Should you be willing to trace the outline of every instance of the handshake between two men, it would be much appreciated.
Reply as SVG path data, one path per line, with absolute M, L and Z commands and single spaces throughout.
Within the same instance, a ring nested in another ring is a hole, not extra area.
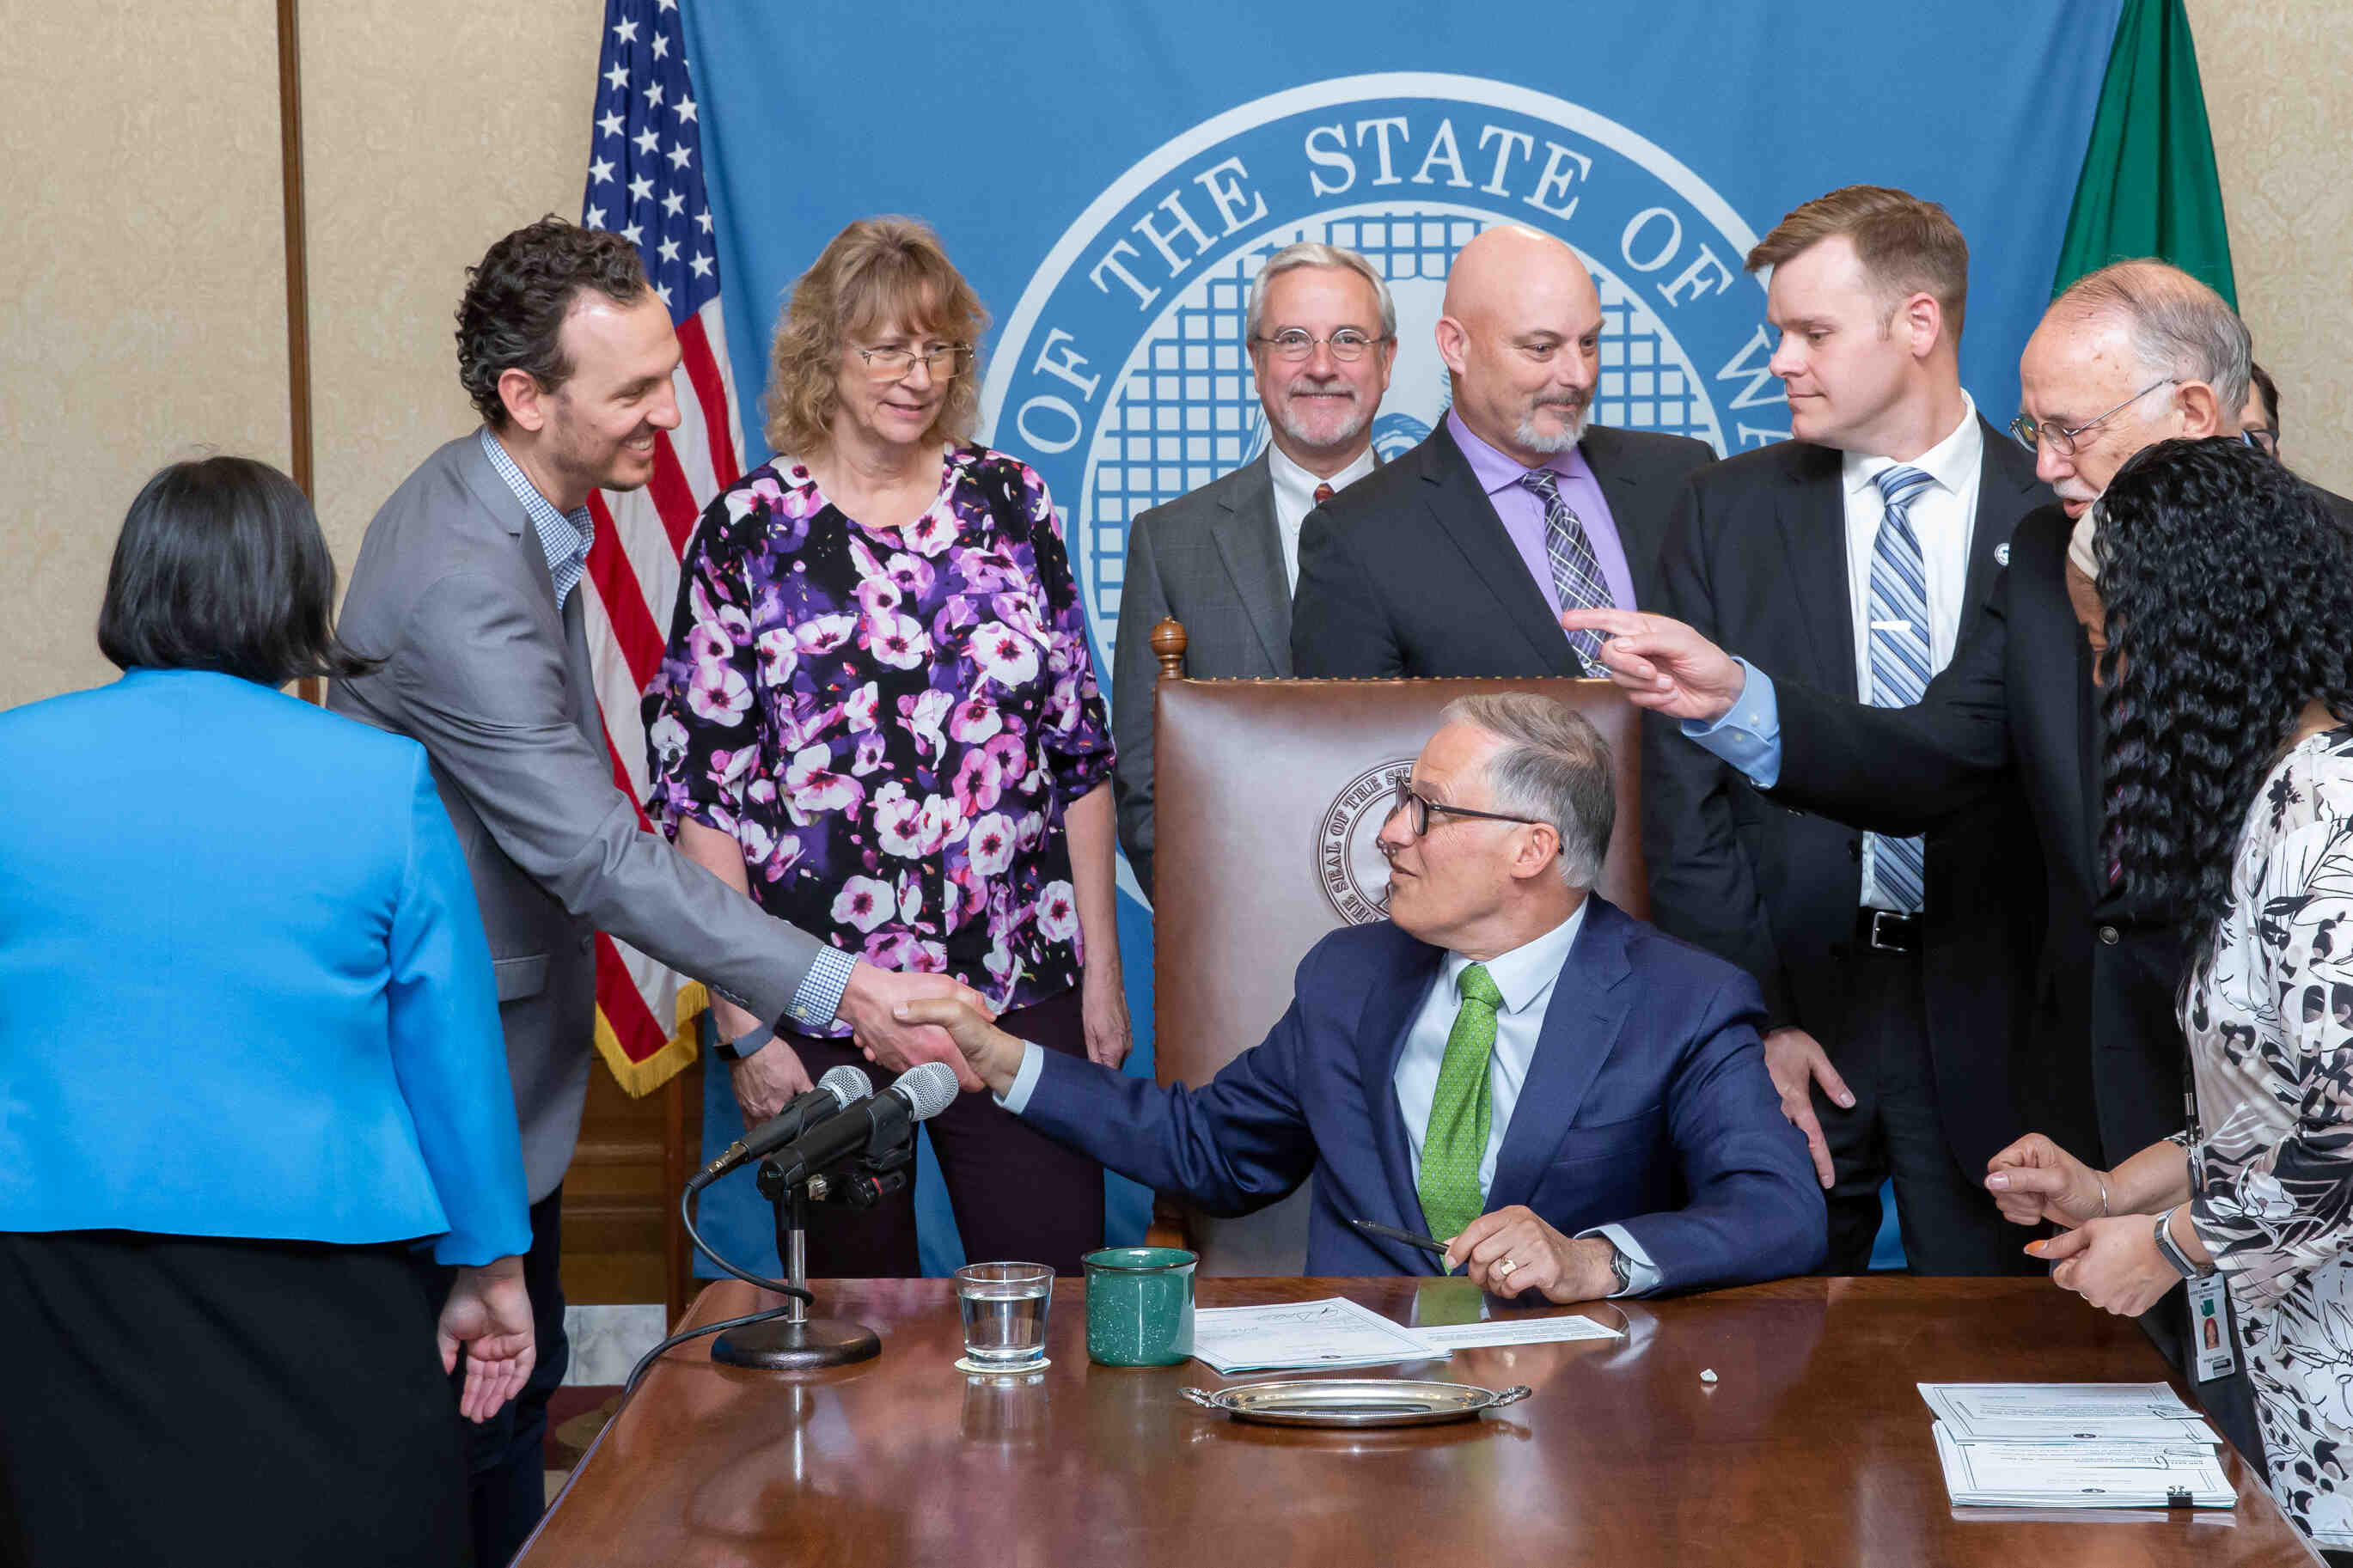
M 1823 1256 L 1826 1214 L 1801 1136 L 1782 1114 L 1758 1045 L 1763 1004 L 1753 981 L 1730 964 L 1667 938 L 1593 892 L 1615 820 L 1610 752 L 1593 727 L 1564 705 L 1525 693 L 1459 699 L 1399 787 L 1378 842 L 1391 872 L 1388 920 L 1331 931 L 1299 963 L 1291 1005 L 1269 1035 L 1202 1085 L 1162 1087 L 1001 1031 L 965 997 L 914 998 L 893 1008 L 901 1026 L 944 1030 L 970 1081 L 1041 1132 L 1157 1191 L 1181 1194 L 1212 1215 L 1250 1213 L 1314 1178 L 1304 1271 L 1320 1277 L 1440 1273 L 1440 1257 L 1354 1227 L 1356 1219 L 1447 1241 L 1442 1261 L 1499 1296 L 1567 1301 L 1729 1285 L 1806 1272 Z
M 1592 1300 L 1616 1293 L 1624 1286 L 1612 1266 L 1614 1248 L 1606 1238 L 1566 1237 L 1525 1205 L 1514 1205 L 1477 1215 L 1445 1243 L 1444 1261 L 1448 1271 L 1460 1268 L 1484 1290 L 1507 1299 L 1526 1293 L 1558 1304 Z M 943 998 L 902 1004 L 898 1011 L 903 1022 L 941 1026 L 953 1039 L 981 1087 L 1005 1102 L 1013 1095 L 1028 1054 L 1040 1049 L 997 1028 L 985 1015 L 960 999 Z M 1116 1159 L 1103 1161 L 1119 1169 Z

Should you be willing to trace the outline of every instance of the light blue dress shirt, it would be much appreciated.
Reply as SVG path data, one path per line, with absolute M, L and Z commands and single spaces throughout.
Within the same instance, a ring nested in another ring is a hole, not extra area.
M 1778 711 L 1778 695 L 1770 678 L 1744 658 L 1737 658 L 1746 679 L 1741 695 L 1726 713 L 1709 725 L 1685 720 L 1681 725 L 1683 734 L 1743 773 L 1760 790 L 1770 790 L 1777 783 L 1782 756 Z
M 1503 997 L 1490 1070 L 1491 1127 L 1478 1173 L 1482 1193 L 1492 1186 L 1499 1154 L 1540 1037 L 1545 1016 L 1560 973 L 1583 923 L 1587 902 L 1556 927 L 1484 964 Z M 1447 1043 L 1459 1007 L 1458 977 L 1474 961 L 1461 952 L 1449 952 L 1408 1030 L 1392 1082 L 1408 1137 L 1410 1175 L 1418 1185 L 1422 1148 Z M 1622 1294 L 1640 1294 L 1657 1288 L 1662 1279 L 1644 1250 L 1622 1226 L 1612 1224 L 1578 1233 L 1607 1238 L 1628 1261 L 1629 1287 Z M 1043 1048 L 1025 1041 L 1021 1067 L 999 1104 L 1018 1116 L 1026 1108 L 1043 1067 Z

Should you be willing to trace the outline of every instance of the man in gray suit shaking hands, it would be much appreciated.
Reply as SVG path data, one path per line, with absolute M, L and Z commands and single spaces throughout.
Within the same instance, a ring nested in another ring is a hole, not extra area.
M 557 1270 L 562 1183 L 576 1141 L 592 1056 L 596 931 L 607 931 L 768 1020 L 853 1023 L 860 1044 L 894 1070 L 913 1058 L 961 1059 L 943 1032 L 908 1029 L 892 1017 L 900 1001 L 962 991 L 941 977 L 883 973 L 777 920 L 639 826 L 635 804 L 615 787 L 590 673 L 581 584 L 593 535 L 591 491 L 638 489 L 652 478 L 657 435 L 681 424 L 671 380 L 681 356 L 670 315 L 627 239 L 549 217 L 497 241 L 473 270 L 459 314 L 459 372 L 484 424 L 432 454 L 373 519 L 353 573 L 341 622 L 346 641 L 384 662 L 377 671 L 334 686 L 332 709 L 422 742 L 464 848 L 491 944 L 532 1204 L 533 1245 L 524 1268 L 542 1350 L 536 1373 L 499 1426 L 473 1444 L 476 1560 L 506 1563 L 542 1512 L 541 1441 L 548 1400 L 567 1363 Z M 754 1048 L 733 1066 L 739 1100 L 761 1104 L 762 1052 Z
M 1302 524 L 1308 513 L 1375 468 L 1371 430 L 1397 355 L 1396 312 L 1386 283 L 1364 256 L 1333 245 L 1299 242 L 1270 255 L 1253 282 L 1244 321 L 1249 355 L 1270 441 L 1256 460 L 1132 521 L 1115 645 L 1113 724 L 1118 758 L 1113 777 L 1119 840 L 1147 895 L 1153 886 L 1153 694 L 1156 668 L 1147 639 L 1158 621 L 1173 615 L 1187 630 L 1187 674 L 1219 678 L 1291 677 L 1291 609 Z

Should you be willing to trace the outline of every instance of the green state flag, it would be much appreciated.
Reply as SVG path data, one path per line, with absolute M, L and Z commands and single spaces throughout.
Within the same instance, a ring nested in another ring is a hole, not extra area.
M 2054 293 L 2085 274 L 2116 260 L 2153 256 L 2180 268 L 2213 287 L 2235 310 L 2237 302 L 2222 201 L 2191 34 L 2182 0 L 2125 0 L 2057 265 Z

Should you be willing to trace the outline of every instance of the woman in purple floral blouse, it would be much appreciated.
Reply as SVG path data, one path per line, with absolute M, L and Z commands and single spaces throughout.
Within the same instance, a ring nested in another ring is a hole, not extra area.
M 1131 1047 L 1113 913 L 1113 747 L 1064 545 L 1042 479 L 1019 460 L 972 443 L 979 395 L 972 346 L 987 323 L 977 299 L 923 225 L 876 217 L 846 227 L 796 286 L 774 344 L 766 434 L 776 457 L 713 499 L 689 549 L 662 670 L 645 700 L 655 818 L 685 851 L 778 916 L 886 969 L 947 973 L 978 991 L 1018 1037 L 1116 1067 Z M 1102 1170 L 1023 1126 L 985 1096 L 968 1095 L 928 1124 L 969 1258 L 1044 1261 L 1069 1274 L 1103 1237 Z M 767 1116 L 832 1066 L 860 1060 L 849 1039 L 764 1031 L 751 1015 L 718 1002 L 715 1019 L 746 1123 Z M 898 1277 L 919 1273 L 912 1197 L 904 1192 L 874 1211 L 813 1210 L 809 1272 L 825 1277 Z M 965 1068 L 943 1034 L 933 1055 Z

